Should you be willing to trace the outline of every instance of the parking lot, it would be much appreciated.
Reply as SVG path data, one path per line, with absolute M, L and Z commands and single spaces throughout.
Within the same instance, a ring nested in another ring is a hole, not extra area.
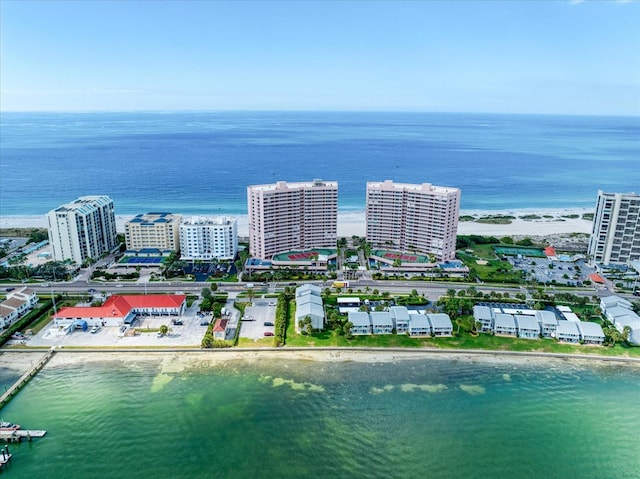
M 252 306 L 246 307 L 244 317 L 240 333 L 240 337 L 256 340 L 264 338 L 266 333 L 271 333 L 266 336 L 273 335 L 274 331 L 276 300 L 259 299 L 254 301 Z M 272 325 L 264 325 L 269 322 Z
M 584 260 L 573 262 L 552 261 L 546 258 L 526 258 L 509 257 L 509 261 L 516 269 L 525 271 L 538 282 L 542 284 L 553 284 L 575 286 L 582 286 L 582 283 L 587 279 L 589 275 L 595 273 L 595 268 L 588 266 Z

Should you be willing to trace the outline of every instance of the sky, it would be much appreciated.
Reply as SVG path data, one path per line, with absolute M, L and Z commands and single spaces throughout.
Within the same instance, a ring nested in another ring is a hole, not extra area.
M 640 2 L 607 0 L 487 1 L 285 1 L 281 2 L 153 1 L 58 1 L 0 0 L 0 111 L 278 110 L 411 111 L 608 115 L 640 115 Z

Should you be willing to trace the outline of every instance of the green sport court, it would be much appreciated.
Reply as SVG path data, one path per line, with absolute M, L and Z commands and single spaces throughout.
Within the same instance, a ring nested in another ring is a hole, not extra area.
M 336 250 L 332 249 L 314 248 L 316 249 L 301 251 L 290 251 L 277 254 L 273 256 L 273 261 L 287 262 L 312 261 L 314 257 L 323 255 L 328 257 L 336 254 Z
M 494 246 L 494 250 L 497 254 L 504 255 L 508 255 L 512 256 L 519 255 L 531 257 L 538 257 L 542 258 L 546 257 L 543 250 L 539 248 L 532 248 L 513 246 L 515 247 L 507 246 Z

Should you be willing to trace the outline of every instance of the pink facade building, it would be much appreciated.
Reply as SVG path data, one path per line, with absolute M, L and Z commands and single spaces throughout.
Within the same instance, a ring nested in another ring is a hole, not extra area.
M 273 184 L 255 185 L 247 187 L 248 201 L 248 217 L 250 253 L 254 258 L 269 259 L 278 252 L 322 247 L 335 248 L 337 239 L 338 184 L 334 181 L 315 180 L 311 182 L 288 183 L 283 180 Z
M 428 183 L 416 184 L 395 183 L 389 179 L 383 182 L 368 182 L 366 193 L 366 239 L 371 246 L 407 251 L 413 251 L 434 255 L 439 262 L 455 258 L 455 250 L 461 191 L 457 188 L 434 186 Z

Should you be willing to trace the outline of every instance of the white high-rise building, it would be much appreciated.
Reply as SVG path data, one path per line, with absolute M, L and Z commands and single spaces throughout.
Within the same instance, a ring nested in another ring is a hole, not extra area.
M 329 248 L 336 248 L 337 235 L 338 183 L 333 181 L 315 180 L 311 182 L 288 183 L 284 181 L 271 184 L 249 186 L 247 190 L 248 196 L 248 218 L 250 249 L 250 254 L 254 257 L 262 259 L 270 259 L 274 254 L 285 251 L 324 247 Z
M 366 240 L 372 246 L 433 254 L 440 262 L 455 258 L 455 251 L 461 191 L 457 188 L 434 186 L 428 183 L 416 184 L 395 183 L 389 179 L 383 182 L 368 182 L 366 193 Z
M 180 225 L 180 240 L 181 260 L 203 260 L 208 261 L 213 259 L 222 260 L 233 260 L 237 254 L 238 246 L 238 225 L 236 219 L 227 217 L 201 217 L 195 216 L 184 220 Z
M 170 213 L 147 213 L 138 215 L 125 223 L 125 238 L 127 249 L 139 250 L 145 248 L 169 249 L 176 251 L 179 249 L 179 227 L 181 219 L 181 215 L 174 215 Z
M 611 263 L 618 264 L 623 264 L 633 261 L 640 260 L 640 195 L 633 193 L 624 194 L 618 193 L 606 193 L 600 190 L 598 193 L 597 204 L 588 251 L 593 262 L 606 265 Z
M 113 201 L 107 196 L 83 196 L 70 203 L 61 206 L 47 213 L 48 230 L 49 240 L 52 247 L 53 259 L 57 261 L 71 260 L 80 265 L 88 258 L 96 260 L 103 254 L 112 251 L 117 245 L 116 224 Z

